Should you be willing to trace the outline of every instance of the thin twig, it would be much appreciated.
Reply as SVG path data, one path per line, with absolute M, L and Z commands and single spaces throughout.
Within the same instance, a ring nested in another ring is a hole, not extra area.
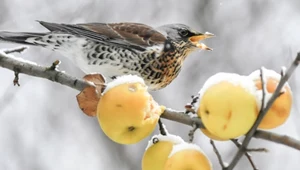
M 246 148 L 250 142 L 251 139 L 254 135 L 256 131 L 256 130 L 263 118 L 274 102 L 280 94 L 282 88 L 290 77 L 294 71 L 297 67 L 300 61 L 300 53 L 298 53 L 295 59 L 291 65 L 288 69 L 286 73 L 280 80 L 275 91 L 268 102 L 267 103 L 266 107 L 262 107 L 264 106 L 264 102 L 263 100 L 261 109 L 262 108 L 259 114 L 257 119 L 254 124 L 250 130 L 247 134 L 242 144 L 242 145 L 236 154 L 232 161 L 227 168 L 227 170 L 231 170 L 235 167 L 239 160 L 242 156 L 245 151 L 244 147 L 245 148 Z
M 193 124 L 195 124 L 201 128 L 205 128 L 200 119 L 196 117 L 191 118 L 189 115 L 185 114 L 185 112 L 183 111 L 178 111 L 168 108 L 167 107 L 161 116 L 161 118 L 162 118 L 174 121 L 191 126 L 193 126 Z
M 247 147 L 246 152 L 269 152 L 269 150 L 265 148 L 248 148 Z
M 195 105 L 198 101 L 199 97 L 199 95 L 195 95 L 197 96 L 191 96 L 192 100 L 191 103 L 187 103 L 185 106 L 186 111 L 185 112 L 186 114 L 191 113 L 195 114 L 196 113 L 195 109 Z
M 25 46 L 22 46 L 18 47 L 9 49 L 3 50 L 4 53 L 9 54 L 17 52 L 20 53 L 28 49 L 29 48 Z
M 189 135 L 189 142 L 193 142 L 194 138 L 194 134 L 197 129 L 199 128 L 197 124 L 195 122 L 192 126 L 192 128 L 189 132 L 188 137 Z
M 166 136 L 167 134 L 166 130 L 160 118 L 158 121 L 160 134 Z
M 15 68 L 14 71 L 14 78 L 13 82 L 14 86 L 17 86 L 15 85 L 20 86 L 19 79 L 19 69 Z
M 254 135 L 255 138 L 258 138 L 266 140 L 280 144 L 282 144 L 291 147 L 300 151 L 300 145 L 299 140 L 296 139 L 292 137 L 290 137 L 286 135 L 281 135 L 273 132 L 269 132 L 261 130 L 257 130 Z
M 266 87 L 267 85 L 265 81 L 264 72 L 264 68 L 262 68 L 264 67 L 260 68 L 260 76 L 262 91 L 261 107 L 260 110 L 259 114 L 260 114 L 262 113 L 264 108 L 265 108 L 265 98 L 267 87 Z
M 0 52 L 0 67 L 6 68 L 10 70 L 14 71 L 14 68 L 18 68 L 20 73 L 21 73 L 36 77 L 44 78 L 57 83 L 68 86 L 76 90 L 82 91 L 86 86 L 92 86 L 88 82 L 69 75 L 64 72 L 57 70 L 47 70 L 47 67 L 44 67 L 25 60 L 20 60 L 12 56 L 8 56 Z M 300 150 L 300 141 L 287 136 L 283 136 L 275 133 L 263 131 L 261 130 L 257 130 L 253 137 L 274 142 L 288 146 L 295 149 Z M 200 119 L 196 117 L 192 118 L 183 111 L 179 111 L 167 108 L 161 116 L 161 118 L 170 120 L 190 126 L 196 124 L 201 128 L 205 128 Z M 286 73 L 289 74 L 291 73 Z
M 264 148 L 246 148 L 245 151 L 248 152 L 268 152 L 268 149 Z M 232 142 L 239 148 L 240 148 L 242 144 L 236 139 L 231 139 Z
M 213 140 L 210 139 L 210 144 L 212 145 L 213 149 L 213 150 L 217 156 L 220 166 L 221 164 L 222 169 L 226 169 L 226 167 L 222 159 L 221 155 L 218 150 Z
M 250 163 L 253 169 L 254 170 L 258 170 L 258 169 L 255 164 L 253 160 L 252 159 L 251 153 L 250 155 L 248 152 L 245 152 L 245 155 Z M 231 141 L 239 148 L 240 148 L 241 144 L 237 139 L 232 139 Z
M 46 68 L 49 70 L 56 70 L 61 62 L 60 60 L 55 60 L 50 67 Z

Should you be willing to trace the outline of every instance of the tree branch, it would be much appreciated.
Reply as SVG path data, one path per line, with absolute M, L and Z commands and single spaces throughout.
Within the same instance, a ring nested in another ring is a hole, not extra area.
M 236 165 L 244 153 L 246 148 L 250 142 L 251 138 L 254 136 L 257 129 L 260 123 L 277 98 L 281 93 L 282 89 L 292 74 L 299 64 L 300 60 L 300 51 L 291 65 L 288 69 L 286 73 L 284 74 L 285 71 L 280 72 L 283 74 L 273 94 L 265 106 L 264 105 L 265 101 L 264 100 L 265 93 L 264 95 L 265 84 L 263 82 L 264 77 L 263 76 L 263 70 L 261 70 L 262 91 L 263 93 L 262 106 L 258 116 L 254 124 L 248 133 L 247 133 L 242 145 L 238 151 L 230 164 L 226 169 L 227 170 L 232 170 Z M 296 142 L 299 143 L 299 142 L 300 141 Z
M 0 66 L 8 69 L 13 71 L 18 69 L 18 73 L 21 73 L 37 77 L 43 78 L 68 86 L 77 90 L 82 91 L 85 87 L 90 86 L 90 84 L 84 80 L 78 79 L 65 73 L 62 71 L 47 69 L 47 67 L 40 66 L 35 63 L 18 58 L 0 51 Z
M 257 130 L 254 135 L 255 138 L 259 138 L 270 141 L 280 144 L 286 145 L 293 148 L 299 150 L 300 152 L 300 147 L 299 143 L 300 141 L 294 138 L 290 137 L 286 135 L 281 135 L 276 133 L 270 132 L 259 130 Z
M 18 70 L 19 74 L 24 74 L 47 79 L 60 84 L 65 85 L 77 90 L 82 91 L 86 87 L 92 85 L 87 82 L 83 80 L 69 75 L 62 71 L 55 69 L 47 69 L 50 67 L 44 67 L 32 62 L 6 54 L 4 51 L 0 51 L 0 67 L 6 68 L 13 71 L 16 69 Z M 278 134 L 260 130 L 256 130 L 253 137 L 270 141 L 285 145 L 295 149 L 300 150 L 300 141 L 288 136 L 282 136 Z M 183 111 L 178 111 L 168 108 L 167 108 L 161 116 L 162 118 L 170 120 L 191 126 L 196 125 L 205 128 L 200 119 L 196 118 L 191 118 Z M 25 47 L 22 47 L 11 50 L 6 50 L 6 51 L 11 51 L 7 53 L 16 52 L 20 52 L 19 49 Z

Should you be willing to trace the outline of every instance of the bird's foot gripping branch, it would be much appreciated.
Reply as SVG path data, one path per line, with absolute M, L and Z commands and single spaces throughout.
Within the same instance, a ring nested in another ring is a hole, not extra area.
M 289 115 L 292 102 L 292 91 L 287 82 L 300 61 L 300 52 L 290 67 L 279 74 L 273 71 L 262 68 L 247 76 L 227 73 L 220 73 L 209 78 L 203 87 L 190 104 L 186 106 L 187 111 L 178 111 L 161 106 L 156 102 L 148 91 L 144 80 L 136 76 L 123 76 L 107 83 L 101 74 L 87 75 L 82 79 L 78 79 L 58 70 L 57 66 L 60 62 L 54 62 L 49 68 L 10 55 L 10 53 L 25 51 L 25 47 L 0 51 L 0 66 L 11 70 L 15 72 L 14 84 L 22 85 L 19 74 L 25 74 L 50 80 L 80 91 L 77 97 L 78 103 L 83 112 L 90 116 L 97 116 L 101 127 L 105 134 L 114 141 L 123 144 L 136 143 L 145 138 L 153 131 L 156 125 L 160 125 L 161 134 L 153 136 L 148 145 L 142 161 L 142 169 L 160 169 L 164 170 L 188 168 L 197 169 L 212 169 L 209 159 L 203 151 L 196 144 L 192 144 L 193 132 L 200 128 L 203 133 L 212 139 L 213 151 L 217 154 L 222 169 L 227 170 L 233 169 L 243 155 L 247 157 L 253 169 L 257 169 L 249 152 L 266 152 L 265 148 L 246 148 L 253 137 L 285 145 L 300 151 L 300 141 L 291 137 L 257 129 L 270 129 L 283 124 Z M 182 138 L 168 133 L 160 118 L 167 119 L 194 127 L 190 133 L 191 141 L 185 142 Z M 223 160 L 213 140 L 226 141 L 232 142 L 238 149 L 233 159 L 227 165 Z M 245 136 L 244 140 L 238 141 L 239 136 Z M 113 119 L 114 115 L 120 119 Z M 232 119 L 239 121 L 230 121 Z M 178 161 L 183 159 L 186 161 Z

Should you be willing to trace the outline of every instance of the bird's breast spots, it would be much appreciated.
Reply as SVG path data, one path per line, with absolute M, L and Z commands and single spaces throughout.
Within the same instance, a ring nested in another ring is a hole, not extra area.
M 176 67 L 174 74 L 174 75 L 176 78 L 179 73 L 181 69 L 181 67 Z
M 108 61 L 102 61 L 104 62 L 99 62 L 98 66 L 99 65 L 102 66 L 100 65 L 105 65 L 109 63 Z
M 88 52 L 86 56 L 88 61 L 94 59 L 96 59 L 97 58 L 97 54 L 92 52 Z
M 117 63 L 110 63 L 110 65 L 115 66 L 119 66 L 121 64 Z
M 148 63 L 150 61 L 146 58 L 145 58 L 141 61 L 144 63 Z
M 146 64 L 144 63 L 140 63 L 140 65 L 142 69 L 145 68 Z
M 98 59 L 103 60 L 105 57 L 106 59 L 106 57 L 105 53 L 100 53 L 98 57 Z
M 154 77 L 155 79 L 159 79 L 162 75 L 162 73 L 161 72 L 157 72 L 155 76 Z
M 89 52 L 87 55 L 88 62 L 90 59 L 91 61 L 91 56 Z
M 151 65 L 154 69 L 157 69 L 161 66 L 156 62 L 152 62 Z
M 156 57 L 156 53 L 154 52 L 153 51 L 150 55 L 152 59 L 155 59 Z
M 152 71 L 151 71 L 148 77 L 149 78 L 155 77 L 157 73 L 158 72 Z
M 94 65 L 96 65 L 98 60 L 95 60 L 91 63 Z
M 95 51 L 98 53 L 105 51 L 106 51 L 106 49 L 104 45 L 98 45 L 95 47 Z
M 109 60 L 114 61 L 116 60 L 114 56 L 113 55 L 109 55 Z

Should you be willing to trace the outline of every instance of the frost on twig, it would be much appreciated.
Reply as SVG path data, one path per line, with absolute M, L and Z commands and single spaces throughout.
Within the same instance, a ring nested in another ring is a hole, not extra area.
M 189 142 L 193 142 L 194 138 L 195 131 L 200 128 L 199 127 L 195 122 L 192 126 L 192 128 L 189 132 L 188 137 L 189 135 Z

